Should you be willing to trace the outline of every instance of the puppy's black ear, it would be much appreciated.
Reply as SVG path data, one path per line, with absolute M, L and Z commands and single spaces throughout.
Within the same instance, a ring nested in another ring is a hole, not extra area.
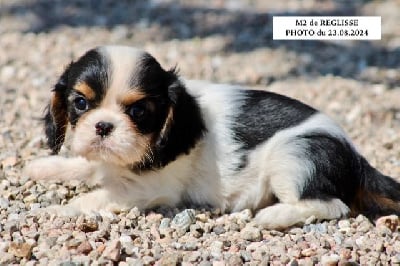
M 176 77 L 175 79 L 168 88 L 168 96 L 170 105 L 168 111 L 166 119 L 156 144 L 161 148 L 166 148 L 163 152 L 169 152 L 171 157 L 173 158 L 181 153 L 186 153 L 194 146 L 197 141 L 203 134 L 206 129 L 204 123 L 200 109 L 195 99 L 190 95 L 188 93 L 183 83 Z
M 175 160 L 180 154 L 188 154 L 190 151 L 203 136 L 206 130 L 201 111 L 199 106 L 195 98 L 187 92 L 185 85 L 181 82 L 176 74 L 175 70 L 168 71 L 169 76 L 167 91 L 165 96 L 168 104 L 166 112 L 166 117 L 160 132 L 156 137 L 152 151 L 153 158 L 150 160 L 145 159 L 143 163 L 136 165 L 136 170 L 154 169 L 162 167 Z
M 176 105 L 180 96 L 185 93 L 186 93 L 184 85 L 177 78 L 168 88 L 168 97 L 172 105 Z
M 168 87 L 168 92 L 169 106 L 166 119 L 162 128 L 159 136 L 156 142 L 156 146 L 162 147 L 166 144 L 170 130 L 174 121 L 174 110 L 175 108 L 182 90 L 184 90 L 183 86 L 178 80 L 174 82 Z
M 53 154 L 57 154 L 59 151 L 63 143 L 64 142 L 68 119 L 67 100 L 67 91 L 68 73 L 69 67 L 68 67 L 61 76 L 52 91 L 52 97 L 46 111 L 44 118 L 45 128 L 45 132 L 47 139 L 47 143 Z

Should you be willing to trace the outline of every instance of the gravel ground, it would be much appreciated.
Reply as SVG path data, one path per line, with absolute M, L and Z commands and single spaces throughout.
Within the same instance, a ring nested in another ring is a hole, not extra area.
M 66 64 L 88 49 L 100 44 L 124 44 L 142 47 L 152 53 L 166 67 L 177 65 L 184 77 L 243 84 L 274 91 L 300 99 L 324 111 L 335 119 L 344 127 L 360 150 L 373 164 L 387 174 L 400 178 L 400 36 L 399 32 L 400 4 L 398 0 L 376 1 L 293 0 L 277 1 L 248 0 L 190 1 L 122 1 L 0 0 L 0 264 L 49 265 L 113 264 L 126 265 L 156 264 L 161 265 L 238 265 L 281 264 L 298 265 L 389 265 L 400 264 L 400 222 L 398 217 L 385 217 L 375 225 L 362 216 L 336 221 L 310 221 L 306 225 L 292 228 L 284 232 L 264 230 L 251 224 L 253 214 L 248 210 L 232 214 L 221 214 L 219 210 L 188 206 L 140 211 L 134 208 L 127 213 L 118 214 L 103 212 L 96 215 L 71 218 L 51 217 L 45 214 L 33 215 L 29 211 L 55 203 L 64 203 L 73 197 L 90 189 L 86 185 L 72 181 L 68 183 L 37 183 L 22 175 L 21 170 L 27 161 L 50 153 L 44 147 L 44 138 L 39 119 L 49 98 L 49 91 Z M 273 14 L 352 15 L 382 15 L 382 40 L 371 42 L 272 41 L 272 18 Z

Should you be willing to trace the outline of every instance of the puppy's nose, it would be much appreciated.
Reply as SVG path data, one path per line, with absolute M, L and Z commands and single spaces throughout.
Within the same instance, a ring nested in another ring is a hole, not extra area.
M 109 135 L 112 131 L 114 127 L 114 125 L 113 124 L 108 122 L 101 121 L 97 123 L 96 123 L 95 127 L 96 131 L 96 134 L 102 137 L 105 137 Z

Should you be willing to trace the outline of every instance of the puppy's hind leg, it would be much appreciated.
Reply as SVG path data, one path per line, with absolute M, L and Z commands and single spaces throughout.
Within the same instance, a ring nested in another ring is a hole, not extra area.
M 349 212 L 349 208 L 339 199 L 323 200 L 312 199 L 314 200 L 301 200 L 291 203 L 279 203 L 263 209 L 256 214 L 255 221 L 258 224 L 269 229 L 283 229 L 299 223 L 304 223 L 309 217 L 313 216 L 318 219 L 335 219 L 344 216 Z
M 302 198 L 302 194 L 304 190 L 305 185 L 311 182 L 319 182 L 313 171 L 313 166 L 308 160 L 300 159 L 296 156 L 286 156 L 285 160 L 288 164 L 275 164 L 274 175 L 271 176 L 270 181 L 271 192 L 278 199 L 278 203 L 260 210 L 255 218 L 255 222 L 269 229 L 282 229 L 299 223 L 303 223 L 313 215 L 316 219 L 334 219 L 339 218 L 348 214 L 349 210 L 348 206 L 340 199 L 329 195 L 323 198 Z
M 335 184 L 325 176 L 337 169 L 332 169 L 331 162 L 335 162 L 335 158 L 327 158 L 325 164 L 318 168 L 316 167 L 317 163 L 321 166 L 321 162 L 315 162 L 319 159 L 311 156 L 310 146 L 314 143 L 320 144 L 318 139 L 313 139 L 313 143 L 301 138 L 295 138 L 282 143 L 277 150 L 275 149 L 269 159 L 270 164 L 268 165 L 269 175 L 265 177 L 265 182 L 270 188 L 273 195 L 278 199 L 278 203 L 260 210 L 255 218 L 256 223 L 270 229 L 282 229 L 300 223 L 304 223 L 308 218 L 313 216 L 317 219 L 336 219 L 349 214 L 349 208 L 337 195 Z M 327 154 L 322 145 L 317 147 L 313 150 L 314 154 L 319 150 L 322 154 L 318 158 L 324 158 Z M 330 150 L 334 150 L 335 145 L 340 145 L 331 140 L 333 146 Z M 344 182 L 337 177 L 338 182 Z M 349 167 L 348 165 L 344 165 L 343 168 Z

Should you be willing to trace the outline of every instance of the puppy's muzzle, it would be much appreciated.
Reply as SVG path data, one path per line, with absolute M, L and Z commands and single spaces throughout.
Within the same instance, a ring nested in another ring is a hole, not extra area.
M 113 123 L 101 121 L 97 123 L 96 123 L 95 127 L 96 131 L 96 135 L 98 135 L 102 137 L 106 137 L 107 136 L 113 131 L 114 127 Z

